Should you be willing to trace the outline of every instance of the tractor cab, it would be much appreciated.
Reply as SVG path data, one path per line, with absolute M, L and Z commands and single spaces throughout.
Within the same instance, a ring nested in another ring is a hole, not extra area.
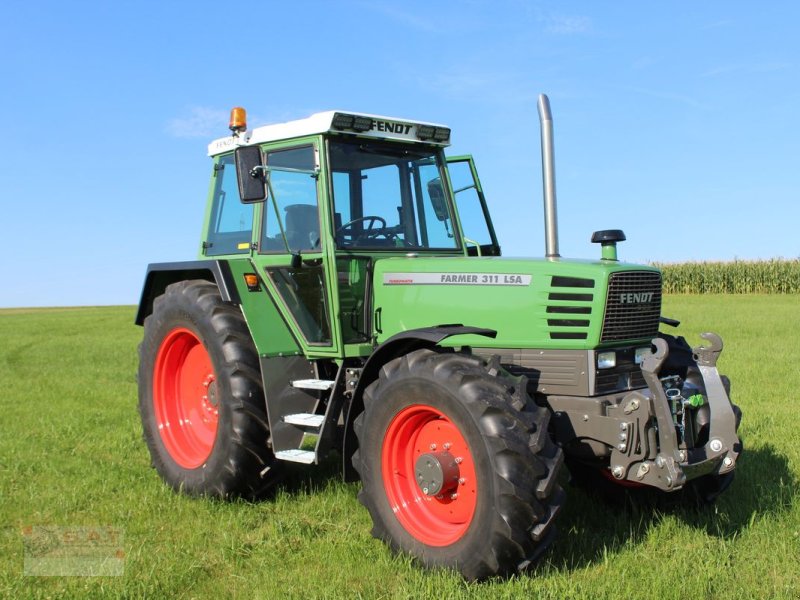
M 355 113 L 325 112 L 297 121 L 247 130 L 243 112 L 236 108 L 231 125 L 233 135 L 212 142 L 208 152 L 214 159 L 211 197 L 205 223 L 201 259 L 247 254 L 256 272 L 280 299 L 278 309 L 289 320 L 306 351 L 317 355 L 341 355 L 346 345 L 370 344 L 371 339 L 369 274 L 380 257 L 498 255 L 500 251 L 472 157 L 464 156 L 447 160 L 442 150 L 450 141 L 450 129 L 441 125 Z

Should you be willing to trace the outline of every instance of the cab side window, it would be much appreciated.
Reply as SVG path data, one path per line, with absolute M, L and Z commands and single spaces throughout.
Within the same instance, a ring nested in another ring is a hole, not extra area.
M 268 200 L 264 207 L 264 226 L 261 243 L 261 252 L 286 252 L 287 248 L 292 252 L 320 250 L 320 228 L 319 224 L 314 150 L 311 145 L 295 148 L 270 151 L 267 154 L 267 166 L 269 167 L 270 189 L 274 197 Z
M 229 254 L 245 254 L 250 251 L 253 223 L 253 204 L 241 204 L 239 195 L 233 154 L 221 156 L 215 166 L 214 177 L 215 181 L 212 205 L 208 231 L 204 245 L 204 253 L 209 256 Z

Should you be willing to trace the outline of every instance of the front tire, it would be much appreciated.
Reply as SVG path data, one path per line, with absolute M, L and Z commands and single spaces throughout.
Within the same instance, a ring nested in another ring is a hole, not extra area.
M 163 479 L 175 489 L 191 495 L 205 495 L 223 498 L 233 496 L 255 498 L 261 495 L 275 478 L 274 457 L 268 445 L 269 432 L 257 354 L 242 314 L 237 308 L 223 301 L 216 285 L 204 280 L 191 280 L 172 284 L 155 300 L 152 314 L 145 320 L 143 341 L 139 349 L 139 407 L 144 435 L 154 466 Z
M 555 532 L 553 521 L 563 501 L 563 492 L 555 481 L 562 461 L 561 450 L 554 445 L 547 432 L 549 412 L 533 403 L 525 390 L 524 380 L 514 380 L 492 363 L 467 355 L 419 350 L 389 362 L 364 393 L 365 411 L 354 421 L 360 447 L 352 459 L 363 483 L 359 499 L 368 509 L 373 521 L 373 535 L 387 542 L 393 550 L 411 554 L 425 566 L 456 568 L 469 580 L 514 572 L 529 565 L 550 544 Z

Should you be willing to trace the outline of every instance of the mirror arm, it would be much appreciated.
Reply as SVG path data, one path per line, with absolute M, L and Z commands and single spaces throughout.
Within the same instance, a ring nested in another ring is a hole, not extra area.
M 477 189 L 476 185 L 473 183 L 468 185 L 455 190 L 454 190 L 453 194 L 455 195 L 461 192 L 465 191 L 469 189 Z
M 255 165 L 249 172 L 250 177 L 255 179 L 260 177 L 260 171 L 263 175 L 265 178 L 268 172 L 268 168 L 262 165 Z

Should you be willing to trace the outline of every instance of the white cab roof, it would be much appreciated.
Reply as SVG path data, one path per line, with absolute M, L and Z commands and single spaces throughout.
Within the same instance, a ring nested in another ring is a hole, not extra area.
M 424 142 L 419 138 L 420 126 L 440 131 L 447 130 L 447 139 L 441 140 L 425 139 L 424 143 L 445 146 L 449 145 L 449 127 L 440 124 L 346 111 L 328 111 L 314 114 L 306 118 L 282 123 L 263 126 L 249 130 L 238 136 L 229 136 L 217 139 L 210 143 L 208 147 L 209 157 L 230 151 L 239 145 L 251 145 L 295 138 L 329 132 L 375 139 L 390 139 L 418 143 Z M 371 120 L 371 127 L 363 132 L 334 126 L 334 115 L 358 118 L 365 118 Z

